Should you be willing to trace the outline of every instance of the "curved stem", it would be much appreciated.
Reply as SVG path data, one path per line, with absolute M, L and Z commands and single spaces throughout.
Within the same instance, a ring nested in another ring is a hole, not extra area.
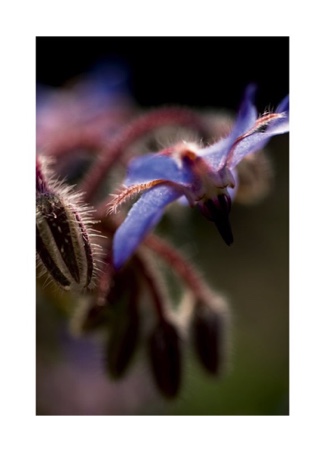
M 42 154 L 51 156 L 57 158 L 71 153 L 81 148 L 86 149 L 91 153 L 99 152 L 107 139 L 109 132 L 111 135 L 121 128 L 122 128 L 125 121 L 130 120 L 130 114 L 119 112 L 116 113 L 108 112 L 86 124 L 78 124 L 52 136 L 48 141 L 42 150 Z
M 143 278 L 151 294 L 151 298 L 155 308 L 158 317 L 161 321 L 165 321 L 165 317 L 164 298 L 159 282 L 159 278 L 150 264 L 145 258 L 143 254 L 137 253 L 134 256 L 134 260 L 138 269 L 140 270 L 142 278 Z
M 142 277 L 147 285 L 150 292 L 153 303 L 158 316 L 161 321 L 165 320 L 164 297 L 161 285 L 159 282 L 159 276 L 155 273 L 154 269 L 144 254 L 139 252 L 134 253 L 133 259 L 136 265 L 137 269 L 139 269 Z M 118 225 L 118 221 L 111 222 L 107 221 L 103 221 L 99 224 L 101 232 L 106 232 L 112 237 Z
M 204 281 L 195 267 L 191 264 L 176 250 L 173 247 L 163 240 L 154 235 L 150 235 L 145 239 L 144 244 L 151 250 L 156 253 L 167 262 L 174 272 L 176 272 L 193 293 L 198 302 L 206 300 L 212 297 L 212 292 L 208 285 Z
M 88 203 L 101 184 L 111 166 L 121 159 L 132 143 L 152 131 L 160 127 L 168 125 L 172 125 L 192 127 L 206 135 L 206 128 L 200 116 L 191 111 L 181 108 L 174 107 L 170 108 L 166 107 L 161 109 L 150 112 L 137 118 L 126 127 L 123 130 L 117 137 L 106 144 L 99 155 L 99 157 L 87 174 L 80 188 L 85 194 L 85 199 Z

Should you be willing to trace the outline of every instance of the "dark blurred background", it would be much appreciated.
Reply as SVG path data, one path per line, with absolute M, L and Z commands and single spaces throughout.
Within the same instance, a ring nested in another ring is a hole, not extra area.
M 233 313 L 233 340 L 230 373 L 219 382 L 205 374 L 189 356 L 184 387 L 181 399 L 171 404 L 155 401 L 134 411 L 116 407 L 116 414 L 191 414 L 244 415 L 286 415 L 289 411 L 289 146 L 288 136 L 278 136 L 269 143 L 268 150 L 274 169 L 274 186 L 268 197 L 259 204 L 249 207 L 234 205 L 231 217 L 235 241 L 232 247 L 225 246 L 213 226 L 191 211 L 190 227 L 175 232 L 172 238 L 182 249 L 186 249 L 214 288 L 228 297 Z M 241 38 L 198 37 L 174 38 L 161 37 L 95 38 L 73 38 L 37 37 L 37 82 L 45 85 L 60 86 L 71 79 L 88 71 L 102 61 L 112 61 L 127 68 L 129 90 L 139 105 L 145 107 L 166 104 L 176 104 L 196 107 L 225 108 L 234 112 L 238 106 L 245 86 L 252 81 L 258 85 L 257 107 L 261 113 L 265 107 L 274 107 L 289 91 L 289 39 L 285 37 Z
M 246 85 L 251 82 L 257 83 L 259 90 L 257 102 L 263 108 L 271 104 L 276 105 L 289 91 L 289 38 L 283 37 L 232 37 L 85 37 L 38 37 L 37 42 L 37 81 L 44 84 L 59 86 L 73 77 L 90 70 L 98 62 L 108 60 L 125 65 L 129 72 L 129 81 L 132 94 L 138 103 L 143 106 L 171 103 L 177 103 L 193 106 L 222 106 L 226 108 L 236 108 Z

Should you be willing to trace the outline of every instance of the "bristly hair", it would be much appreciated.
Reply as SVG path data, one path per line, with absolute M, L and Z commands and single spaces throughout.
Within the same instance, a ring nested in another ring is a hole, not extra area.
M 92 226 L 97 222 L 93 218 L 94 209 L 82 202 L 82 194 L 74 191 L 74 187 L 67 186 L 64 182 L 57 179 L 49 167 L 50 163 L 43 158 L 38 158 L 37 163 L 36 227 L 37 241 L 37 264 L 43 274 L 47 274 L 54 283 L 65 290 L 72 290 L 81 291 L 90 289 L 94 287 L 98 272 L 98 266 L 102 253 L 100 245 L 95 242 L 95 238 L 102 237 Z
M 124 185 L 114 194 L 112 194 L 112 200 L 108 203 L 107 207 L 108 207 L 107 213 L 108 215 L 117 213 L 118 209 L 121 205 L 135 196 L 146 190 L 148 190 L 158 185 L 167 185 L 172 186 L 176 189 L 179 189 L 178 185 L 174 182 L 163 179 L 158 179 L 149 182 L 141 183 L 133 185 L 128 187 Z

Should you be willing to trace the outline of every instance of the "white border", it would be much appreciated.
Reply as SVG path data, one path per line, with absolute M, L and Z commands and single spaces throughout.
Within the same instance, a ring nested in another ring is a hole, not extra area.
M 324 443 L 323 435 L 324 371 L 324 261 L 323 166 L 324 145 L 321 135 L 323 128 L 322 98 L 324 80 L 321 13 L 311 0 L 301 11 L 298 4 L 291 9 L 281 0 L 270 3 L 250 2 L 210 7 L 203 0 L 192 6 L 187 2 L 127 2 L 95 2 L 87 3 L 60 1 L 51 3 L 34 1 L 2 7 L 2 41 L 3 45 L 1 77 L 2 97 L 2 154 L 4 158 L 2 169 L 2 214 L 1 235 L 5 250 L 2 267 L 5 272 L 1 279 L 4 291 L 2 295 L 1 362 L 1 408 L 3 413 L 2 434 L 3 450 L 25 450 L 30 446 L 36 451 L 109 449 L 114 450 L 184 450 L 211 450 L 288 451 L 299 447 L 310 450 L 321 450 Z M 291 35 L 291 99 L 290 250 L 291 295 L 290 299 L 291 413 L 290 417 L 122 417 L 118 418 L 108 417 L 35 417 L 34 294 L 34 271 L 31 263 L 34 256 L 34 222 L 32 202 L 34 198 L 32 178 L 34 146 L 35 62 L 35 35 L 202 35 L 247 36 Z M 307 26 L 310 18 L 312 29 Z

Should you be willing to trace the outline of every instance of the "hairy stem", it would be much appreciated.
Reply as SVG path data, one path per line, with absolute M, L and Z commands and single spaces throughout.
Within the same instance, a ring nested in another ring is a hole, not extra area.
M 144 136 L 148 133 L 160 127 L 168 125 L 174 125 L 192 127 L 206 135 L 207 131 L 200 117 L 193 112 L 185 109 L 176 107 L 170 108 L 165 108 L 156 110 L 143 115 L 136 119 L 124 128 L 122 132 L 104 146 L 97 160 L 86 176 L 81 186 L 81 191 L 85 193 L 85 200 L 89 202 L 104 179 L 108 171 L 116 162 L 120 160 L 133 142 Z
M 197 301 L 201 301 L 208 300 L 212 295 L 211 290 L 201 277 L 197 269 L 184 258 L 181 254 L 165 241 L 154 235 L 150 235 L 145 239 L 144 243 L 148 248 L 159 255 L 180 277 L 193 293 Z
M 109 111 L 109 113 L 103 114 L 95 120 L 83 125 L 80 124 L 70 127 L 63 131 L 52 136 L 42 150 L 42 154 L 54 157 L 63 157 L 81 148 L 85 149 L 91 153 L 97 153 L 102 149 L 108 136 L 113 134 L 122 127 L 126 120 L 130 120 L 130 114 L 126 114 L 121 112 L 114 113 Z
M 145 257 L 142 253 L 137 252 L 134 256 L 134 260 L 138 269 L 140 270 L 142 278 L 143 278 L 150 292 L 152 301 L 159 319 L 163 322 L 165 320 L 164 297 L 161 285 L 159 283 L 159 278 L 151 264 Z
M 142 277 L 148 288 L 150 292 L 153 303 L 157 314 L 160 320 L 165 320 L 164 298 L 164 294 L 159 280 L 159 276 L 156 272 L 152 264 L 147 258 L 144 253 L 138 251 L 134 254 L 133 259 L 138 269 L 139 269 Z M 119 223 L 117 220 L 113 221 L 108 221 L 103 219 L 99 226 L 100 231 L 107 234 L 111 237 L 113 236 Z M 109 263 L 110 269 L 113 268 L 110 261 Z

